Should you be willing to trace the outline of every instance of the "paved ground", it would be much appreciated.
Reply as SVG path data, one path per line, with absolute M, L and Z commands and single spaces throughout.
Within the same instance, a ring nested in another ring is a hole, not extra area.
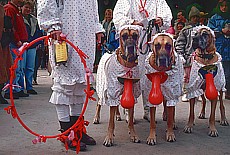
M 140 144 L 130 143 L 128 134 L 127 125 L 124 119 L 124 115 L 121 116 L 124 121 L 116 122 L 115 137 L 115 146 L 109 148 L 102 145 L 106 133 L 108 121 L 108 106 L 102 107 L 101 124 L 96 125 L 91 123 L 95 112 L 96 102 L 90 101 L 85 115 L 86 120 L 90 121 L 90 125 L 87 127 L 88 133 L 94 137 L 97 142 L 97 146 L 88 146 L 87 151 L 78 153 L 80 154 L 99 155 L 135 155 L 168 154 L 172 155 L 176 154 L 209 155 L 230 155 L 230 126 L 224 127 L 216 123 L 217 128 L 219 133 L 219 137 L 213 138 L 208 136 L 208 119 L 200 120 L 196 118 L 195 122 L 194 131 L 192 134 L 187 134 L 182 131 L 187 121 L 189 108 L 189 103 L 179 102 L 176 108 L 176 122 L 179 128 L 175 132 L 177 141 L 173 143 L 165 142 L 165 136 L 166 122 L 162 121 L 162 105 L 157 110 L 157 145 L 153 146 L 149 146 L 145 143 L 149 130 L 149 123 L 142 119 L 143 111 L 141 100 L 135 108 L 135 116 L 137 123 L 135 127 L 141 140 Z M 54 155 L 61 155 L 65 154 L 72 155 L 77 154 L 73 151 L 66 152 L 60 142 L 55 139 L 48 139 L 46 143 L 37 144 L 35 145 L 31 142 L 35 137 L 28 132 L 20 125 L 18 121 L 14 119 L 3 110 L 8 105 L 0 105 L 0 155 Z M 51 79 L 45 70 L 39 70 L 38 84 L 34 89 L 38 91 L 38 95 L 31 96 L 27 98 L 23 98 L 14 101 L 20 117 L 33 131 L 43 135 L 53 135 L 58 133 L 59 126 L 54 106 L 48 102 L 51 91 L 50 87 L 52 83 Z M 230 100 L 224 100 L 225 104 L 227 118 L 230 120 Z M 199 101 L 196 105 L 196 115 L 198 115 L 202 104 Z M 207 107 L 206 116 L 208 117 L 210 110 L 210 106 L 208 102 Z M 220 117 L 219 109 L 217 109 L 216 118 L 219 121 Z M 97 97 L 96 94 L 93 96 Z

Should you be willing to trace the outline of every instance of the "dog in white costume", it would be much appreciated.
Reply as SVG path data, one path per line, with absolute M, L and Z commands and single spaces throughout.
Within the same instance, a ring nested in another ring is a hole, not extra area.
M 135 101 L 139 97 L 141 93 L 140 86 L 140 82 L 134 79 L 139 79 L 140 77 L 138 62 L 138 52 L 137 47 L 140 34 L 140 27 L 132 25 L 127 25 L 122 27 L 119 31 L 119 36 L 120 45 L 114 54 L 107 54 L 103 55 L 99 64 L 98 68 L 96 85 L 96 89 L 99 99 L 99 104 L 103 105 L 105 104 L 110 106 L 110 116 L 107 135 L 104 141 L 104 145 L 109 147 L 113 145 L 114 133 L 115 126 L 114 119 L 117 106 L 121 104 L 121 96 L 124 91 L 124 86 L 121 81 L 117 81 L 120 79 L 133 79 L 138 82 L 133 83 L 133 94 Z M 130 134 L 130 138 L 133 143 L 139 143 L 140 141 L 134 129 L 133 121 L 129 121 L 128 125 Z M 128 120 L 133 120 L 134 108 L 133 106 L 129 111 L 129 115 L 130 119 Z
M 173 38 L 170 34 L 166 33 L 160 33 L 155 35 L 150 43 L 151 48 L 152 52 L 151 51 L 145 61 L 146 75 L 156 74 L 160 74 L 159 73 L 167 75 L 161 84 L 159 89 L 161 89 L 163 96 L 165 102 L 166 100 L 167 118 L 167 124 L 166 141 L 172 142 L 176 140 L 173 130 L 174 118 L 175 105 L 179 102 L 179 98 L 182 94 L 183 76 L 183 63 L 182 59 L 174 50 L 173 42 Z M 156 106 L 149 103 L 150 109 L 150 131 L 149 136 L 147 139 L 147 144 L 152 145 L 156 145 L 156 129 L 155 116 Z M 145 78 L 146 88 L 146 92 L 151 94 L 151 87 L 152 85 L 150 79 Z M 144 94 L 147 95 L 152 95 L 150 94 Z M 161 81 L 163 77 L 162 75 Z M 150 97 L 149 100 L 150 103 Z
M 209 84 L 207 84 L 207 80 L 204 78 L 207 73 L 212 73 L 213 77 L 214 85 L 215 88 L 218 92 L 224 90 L 225 84 L 225 77 L 223 68 L 221 62 L 222 59 L 220 54 L 216 52 L 215 43 L 215 37 L 214 33 L 209 27 L 205 26 L 199 26 L 196 28 L 196 32 L 194 35 L 193 44 L 193 48 L 196 49 L 194 53 L 192 66 L 191 70 L 189 84 L 188 82 L 187 88 L 188 92 L 187 93 L 187 98 L 189 99 L 190 103 L 190 113 L 188 122 L 184 129 L 185 134 L 186 133 L 190 133 L 192 132 L 192 128 L 194 124 L 194 105 L 196 100 L 194 99 L 196 98 L 203 94 L 208 89 L 206 89 Z M 215 126 L 215 113 L 217 101 L 217 97 L 215 99 L 210 99 L 211 103 L 211 111 L 209 121 L 209 136 L 216 137 L 219 135 Z

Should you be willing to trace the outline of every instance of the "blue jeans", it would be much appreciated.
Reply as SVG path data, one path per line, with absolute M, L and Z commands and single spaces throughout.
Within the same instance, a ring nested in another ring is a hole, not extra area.
M 26 90 L 31 90 L 33 89 L 32 84 L 33 77 L 35 64 L 36 50 L 36 48 L 31 48 L 24 52 L 23 56 L 23 60 L 22 63 L 25 76 L 26 88 Z M 20 78 L 19 84 L 23 87 L 23 91 L 24 89 L 24 79 L 22 82 Z
M 23 86 L 22 88 L 14 87 L 13 90 L 14 93 L 21 92 L 19 91 L 24 90 L 24 79 L 23 64 L 23 60 L 19 60 L 17 66 L 15 74 L 15 78 L 13 82 L 13 85 Z M 17 57 L 14 53 L 13 50 L 14 49 L 18 49 L 18 47 L 12 44 L 10 44 L 10 49 L 13 60 L 14 62 Z M 9 93 L 9 89 L 5 92 L 8 93 Z

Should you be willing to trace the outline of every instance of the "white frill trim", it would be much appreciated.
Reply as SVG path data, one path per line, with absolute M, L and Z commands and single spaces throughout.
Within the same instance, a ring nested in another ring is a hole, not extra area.
M 204 94 L 204 93 L 203 89 L 198 89 L 194 91 L 190 91 L 190 92 L 186 94 L 187 98 L 190 99 L 198 97 Z
M 118 99 L 109 99 L 106 101 L 106 105 L 111 106 L 116 106 L 120 105 L 120 98 L 116 98 Z
M 65 105 L 76 104 L 80 104 L 84 103 L 84 98 L 83 96 L 79 96 L 67 95 L 63 93 L 57 92 L 53 92 L 49 101 L 50 103 L 57 104 Z

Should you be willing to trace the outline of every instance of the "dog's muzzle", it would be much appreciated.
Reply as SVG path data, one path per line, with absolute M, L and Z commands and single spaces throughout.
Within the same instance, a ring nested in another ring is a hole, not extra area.
M 173 63 L 172 54 L 172 45 L 168 44 L 167 44 L 163 47 L 161 47 L 161 44 L 156 44 L 155 47 L 155 65 L 162 70 L 169 70 L 167 69 L 172 68 Z
M 209 35 L 207 32 L 202 32 L 201 34 L 199 33 L 194 36 L 192 46 L 194 49 L 200 48 L 202 51 L 206 49 L 208 45 Z
M 214 56 L 214 54 L 213 53 L 209 53 L 205 52 L 207 47 L 208 47 L 209 41 L 209 36 L 208 32 L 204 31 L 205 32 L 198 33 L 194 36 L 192 46 L 194 50 L 199 49 L 200 49 L 200 52 L 195 54 L 197 55 L 197 56 L 203 59 L 207 59 L 209 60 L 213 58 Z
M 121 46 L 121 48 L 125 49 L 124 50 L 124 54 L 121 54 L 121 56 L 125 61 L 130 62 L 134 62 L 136 61 L 138 57 L 137 52 L 137 46 L 138 36 L 135 32 L 132 36 L 129 36 L 129 35 L 125 33 L 125 34 L 122 35 L 122 42 L 123 42 Z

